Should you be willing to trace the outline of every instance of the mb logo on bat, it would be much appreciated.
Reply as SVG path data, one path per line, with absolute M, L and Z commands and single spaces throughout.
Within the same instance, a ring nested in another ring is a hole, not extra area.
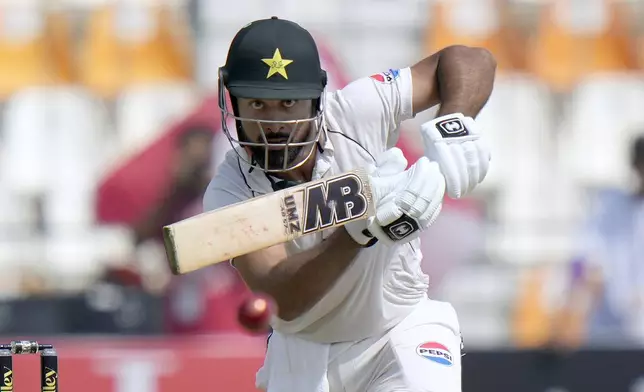
M 336 225 L 345 223 L 362 217 L 367 213 L 369 205 L 369 201 L 364 192 L 365 187 L 360 177 L 354 174 L 349 174 L 321 183 L 307 187 L 304 191 L 304 209 L 305 209 L 303 234 L 305 234 Z

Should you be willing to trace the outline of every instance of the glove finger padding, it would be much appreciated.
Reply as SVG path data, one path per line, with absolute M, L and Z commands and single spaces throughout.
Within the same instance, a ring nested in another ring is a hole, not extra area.
M 402 184 L 406 183 L 408 176 L 407 170 L 394 175 L 379 177 L 371 177 L 370 180 L 373 202 L 378 206 L 384 204 L 385 199 L 388 199 L 394 195 L 397 188 L 402 189 Z
M 435 162 L 430 162 L 428 158 L 422 157 L 410 170 L 410 177 L 408 186 L 401 194 L 398 204 L 402 212 L 413 217 L 417 217 L 421 220 L 424 218 L 422 214 L 426 214 L 431 205 L 436 199 L 437 194 L 440 193 L 439 200 L 442 200 L 442 194 L 444 194 L 445 185 L 444 178 L 440 171 L 439 165 Z
M 461 115 L 453 115 L 437 118 L 421 126 L 421 133 L 423 141 L 425 155 L 433 161 L 438 162 L 441 170 L 445 178 L 448 195 L 453 198 L 460 198 L 462 191 L 462 187 L 459 172 L 458 161 L 454 158 L 449 144 L 445 142 L 445 139 L 437 127 L 446 119 L 456 118 L 460 121 L 464 117 Z
M 480 172 L 479 173 L 479 183 L 484 180 L 488 172 L 490 164 L 491 154 L 488 144 L 485 140 L 479 140 L 476 145 L 478 151 L 479 165 Z
M 441 198 L 441 201 L 436 201 L 428 211 L 423 220 L 424 227 L 427 228 L 434 224 L 434 223 L 439 216 L 442 209 L 443 204 Z M 443 194 L 444 196 L 444 191 Z
M 433 223 L 440 211 L 445 190 L 445 180 L 440 171 L 437 163 L 431 163 L 427 157 L 423 157 L 406 172 L 408 178 L 403 182 L 399 183 L 394 192 L 388 195 L 383 199 L 383 203 L 378 205 L 375 217 L 370 219 L 368 229 L 374 236 L 388 244 L 399 244 L 408 242 L 418 237 L 419 233 Z
M 373 203 L 379 204 L 382 195 L 387 195 L 395 185 L 395 181 L 382 181 L 378 182 L 379 177 L 390 177 L 394 175 L 403 173 L 407 167 L 408 163 L 402 151 L 398 148 L 394 147 L 382 153 L 367 170 L 370 176 L 370 181 L 372 186 L 373 198 Z M 352 222 L 345 225 L 345 229 L 356 242 L 362 245 L 367 245 L 373 242 L 373 237 L 369 235 L 367 228 L 368 220 L 363 220 Z
M 426 205 L 422 207 L 422 213 L 417 217 L 422 230 L 430 226 L 435 220 L 441 211 L 443 199 L 446 191 L 446 184 L 445 179 L 440 170 L 439 165 L 435 162 L 431 162 L 425 175 L 424 176 L 424 182 L 427 186 L 423 192 L 419 194 L 419 198 L 422 198 Z
M 408 164 L 407 160 L 402 152 L 399 148 L 394 147 L 382 153 L 377 159 L 374 167 L 370 174 L 370 181 L 371 185 L 373 202 L 377 204 L 388 194 L 393 191 L 396 185 L 407 177 L 405 170 Z
M 429 170 L 429 161 L 427 157 L 422 157 L 404 173 L 386 178 L 378 179 L 373 179 L 378 186 L 379 192 L 383 194 L 382 200 L 377 204 L 376 215 L 377 222 L 381 225 L 387 225 L 399 218 L 405 211 L 400 206 L 412 206 L 425 182 L 423 177 L 426 177 Z M 402 204 L 401 199 L 406 199 Z
M 455 199 L 463 197 L 471 192 L 486 176 L 489 167 L 490 153 L 478 123 L 472 117 L 466 117 L 461 113 L 455 113 L 442 116 L 426 123 L 421 126 L 421 134 L 423 139 L 425 155 L 434 161 L 438 162 L 445 178 L 448 196 Z
M 474 143 L 475 147 L 477 150 L 477 155 L 479 172 L 478 183 L 482 182 L 485 178 L 489 169 L 489 165 L 491 157 L 491 151 L 486 139 L 480 137 L 482 133 L 479 125 L 472 117 L 465 117 L 463 121 L 465 125 L 470 132 L 471 135 L 477 136 L 476 143 Z
M 421 136 L 423 140 L 425 157 L 426 155 L 430 160 L 434 161 L 438 161 L 439 157 L 435 142 L 441 141 L 442 137 L 439 131 L 435 127 L 431 126 L 427 126 L 422 128 Z
M 469 180 L 468 185 L 469 185 L 465 193 L 471 192 L 479 182 L 480 174 L 480 167 L 479 152 L 474 142 L 468 141 L 461 145 L 464 153 L 464 157 L 466 162 L 466 168 L 467 176 Z
M 387 225 L 393 222 L 402 216 L 402 212 L 396 201 L 397 196 L 397 192 L 393 191 L 393 192 L 388 194 L 377 206 L 375 216 L 376 222 L 381 225 Z
M 421 224 L 421 228 L 424 229 L 432 225 L 440 213 L 443 204 L 443 200 L 446 190 L 446 184 L 445 179 L 439 169 L 437 164 L 435 164 L 435 173 L 432 178 L 435 178 L 435 185 L 432 190 L 433 196 L 428 200 L 429 204 L 422 215 L 419 218 Z
M 447 193 L 451 198 L 460 198 L 463 193 L 464 180 L 461 172 L 464 167 L 464 157 L 463 162 L 450 150 L 453 147 L 443 142 L 438 142 L 435 146 L 439 156 L 437 160 L 439 162 L 440 168 L 445 177 Z
M 394 147 L 384 152 L 376 158 L 375 165 L 375 169 L 371 172 L 369 174 L 374 177 L 389 176 L 404 172 L 408 165 L 408 162 L 401 149 Z
M 469 176 L 468 169 L 468 164 L 465 155 L 465 151 L 462 144 L 450 144 L 449 147 L 453 150 L 452 155 L 456 163 L 458 171 L 459 185 L 458 192 L 455 192 L 453 198 L 459 198 L 463 196 L 467 193 L 470 186 Z

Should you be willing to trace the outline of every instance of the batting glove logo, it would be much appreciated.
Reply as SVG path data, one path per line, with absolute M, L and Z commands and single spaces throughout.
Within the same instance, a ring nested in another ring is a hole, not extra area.
M 409 236 L 413 233 L 419 230 L 419 226 L 417 222 L 412 218 L 406 215 L 402 215 L 399 219 L 388 225 L 383 227 L 383 229 L 388 236 L 390 238 L 394 241 L 398 241 L 403 239 Z
M 469 133 L 461 120 L 457 118 L 451 118 L 438 122 L 436 125 L 439 131 L 443 137 L 456 137 L 467 136 Z

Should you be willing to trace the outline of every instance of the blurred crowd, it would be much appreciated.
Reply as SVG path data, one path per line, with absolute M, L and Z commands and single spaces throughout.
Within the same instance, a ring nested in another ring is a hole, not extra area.
M 161 242 L 161 226 L 200 213 L 202 193 L 229 145 L 221 130 L 216 96 L 217 67 L 224 63 L 229 41 L 239 28 L 251 20 L 275 15 L 297 21 L 316 35 L 333 90 L 355 78 L 412 63 L 423 56 L 451 44 L 484 46 L 493 52 L 500 66 L 494 94 L 479 118 L 493 143 L 493 162 L 489 177 L 473 198 L 447 202 L 441 217 L 423 239 L 424 264 L 431 281 L 430 296 L 454 302 L 470 345 L 531 347 L 553 344 L 568 347 L 597 344 L 644 345 L 644 25 L 644 0 L 328 0 L 323 2 L 242 0 L 233 3 L 221 0 L 2 0 L 0 6 L 0 333 L 88 333 L 187 334 L 241 331 L 236 322 L 236 307 L 249 292 L 231 267 L 225 263 L 181 277 L 170 276 Z M 425 113 L 405 124 L 399 144 L 411 162 L 419 156 L 417 127 L 433 113 Z

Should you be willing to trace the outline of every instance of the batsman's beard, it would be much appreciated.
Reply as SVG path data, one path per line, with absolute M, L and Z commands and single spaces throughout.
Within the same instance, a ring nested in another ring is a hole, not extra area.
M 251 153 L 254 162 L 260 167 L 265 170 L 271 170 L 280 171 L 290 167 L 292 168 L 298 166 L 311 155 L 312 151 L 315 147 L 317 143 L 311 143 L 307 145 L 302 145 L 278 147 L 272 147 L 269 141 L 269 145 L 259 146 L 247 146 Z M 302 140 L 295 140 L 297 136 L 293 133 L 285 142 L 273 144 L 277 144 L 312 142 L 315 137 L 315 133 L 310 126 Z M 265 168 L 267 153 L 268 155 L 268 164 Z M 292 132 L 297 132 L 294 128 Z
M 264 147 L 259 147 L 255 146 L 253 147 L 249 147 L 257 164 L 264 169 L 269 170 L 279 170 L 294 164 L 304 149 L 304 146 L 283 147 L 288 150 L 286 156 L 286 162 L 285 159 L 284 149 L 269 150 Z M 264 167 L 266 160 L 266 155 L 268 152 L 268 167 Z M 304 157 L 300 158 L 304 160 Z

